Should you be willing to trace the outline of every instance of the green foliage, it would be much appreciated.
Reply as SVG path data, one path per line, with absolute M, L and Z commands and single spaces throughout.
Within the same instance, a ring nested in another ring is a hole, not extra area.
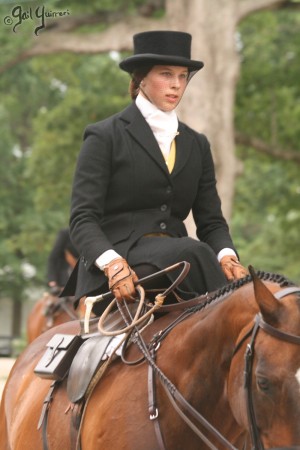
M 242 45 L 241 55 L 242 61 L 242 69 L 237 91 L 236 112 L 236 126 L 239 131 L 250 136 L 254 136 L 268 143 L 273 150 L 280 148 L 287 152 L 291 149 L 299 152 L 300 130 L 300 88 L 299 84 L 300 58 L 299 52 L 300 44 L 299 28 L 300 24 L 300 14 L 286 11 L 259 13 L 247 19 L 240 28 Z M 296 281 L 300 281 L 299 257 L 300 245 L 300 192 L 299 165 L 292 162 L 285 162 L 258 153 L 254 150 L 243 147 L 239 149 L 239 156 L 244 164 L 244 172 L 237 182 L 232 225 L 233 235 L 238 237 L 237 245 L 244 263 L 248 263 L 261 269 L 282 273 Z
M 300 25 L 300 14 L 292 12 L 281 12 L 273 13 L 269 12 L 252 15 L 241 27 L 241 32 L 243 48 L 241 53 L 242 63 L 242 73 L 238 85 L 237 98 L 238 128 L 242 128 L 245 133 L 253 134 L 253 123 L 257 129 L 256 134 L 262 138 L 272 142 L 275 138 L 277 144 L 284 143 L 285 146 L 297 146 L 297 128 L 293 127 L 295 120 L 299 119 L 299 105 L 300 87 L 297 81 L 299 70 L 299 55 L 300 37 L 298 32 Z M 290 125 L 287 121 L 287 114 L 294 123 Z M 240 115 L 239 111 L 244 111 Z
M 32 278 L 35 274 L 35 269 L 33 273 L 29 257 L 34 250 L 31 246 L 29 256 L 27 253 L 28 239 L 23 243 L 27 245 L 22 245 L 22 236 L 26 219 L 30 219 L 30 200 L 27 192 L 23 187 L 22 178 L 11 180 L 6 176 L 2 177 L 4 187 L 10 187 L 10 201 L 8 204 L 7 191 L 0 197 L 5 197 L 3 204 L 1 199 L 1 208 L 0 251 L 1 257 L 0 280 L 0 285 L 1 295 L 9 295 L 17 290 L 21 292 L 29 285 L 31 284 Z M 19 175 L 23 163 L 11 158 L 10 173 L 14 171 L 15 177 Z M 23 207 L 27 211 L 23 215 Z
M 120 110 L 130 101 L 128 93 L 128 75 L 118 69 L 117 54 L 88 56 L 68 54 L 59 55 L 38 57 L 20 64 L 3 73 L 0 79 L 0 130 L 1 134 L 0 149 L 1 158 L 0 173 L 2 188 L 0 192 L 0 291 L 2 295 L 20 296 L 26 287 L 44 283 L 47 258 L 58 229 L 68 224 L 70 195 L 73 173 L 85 125 L 100 120 Z M 246 134 L 255 136 L 279 148 L 299 150 L 300 132 L 299 72 L 300 24 L 299 14 L 287 10 L 257 14 L 244 21 L 240 28 L 242 68 L 236 98 L 236 128 Z M 281 273 L 300 282 L 298 257 L 300 220 L 299 203 L 300 188 L 299 177 L 299 166 L 259 154 L 253 149 L 241 147 L 238 154 L 244 165 L 244 174 L 238 179 L 232 224 L 232 233 L 244 264 L 251 264 L 257 268 Z M 60 10 L 70 7 L 72 15 L 125 11 L 133 14 L 146 1 L 142 0 L 93 0 L 87 5 L 80 0 L 69 1 L 47 1 L 47 9 Z M 14 34 L 10 27 L 0 26 L 1 64 L 7 62 L 31 45 L 33 38 L 32 23 L 26 22 Z M 1 20 L 10 11 L 11 3 L 0 5 Z M 36 269 L 35 275 L 30 273 L 31 265 Z M 37 2 L 22 2 L 23 6 Z
M 1 199 L 0 210 L 2 219 L 0 225 L 2 264 L 0 274 L 0 289 L 2 294 L 12 292 L 12 288 L 18 282 L 20 291 L 32 283 L 45 283 L 46 260 L 58 229 L 66 225 L 68 221 L 72 180 L 76 159 L 81 145 L 84 128 L 88 123 L 100 120 L 123 108 L 130 100 L 128 94 L 128 75 L 119 70 L 116 60 L 108 56 L 78 56 L 69 54 L 35 59 L 11 69 L 9 76 L 5 74 L 0 86 L 3 103 L 0 110 L 2 138 L 0 150 L 2 161 L 0 173 L 5 189 L 0 192 Z M 28 278 L 28 262 L 38 271 L 32 278 Z M 13 73 L 13 85 L 10 77 Z
M 9 294 L 12 290 L 22 292 L 27 285 L 32 281 L 25 269 L 28 265 L 28 259 L 25 250 L 19 241 L 27 220 L 30 216 L 32 209 L 30 194 L 27 188 L 26 178 L 23 176 L 25 170 L 27 157 L 26 153 L 28 141 L 25 126 L 21 119 L 24 113 L 21 105 L 14 101 L 14 97 L 10 94 L 1 93 L 2 103 L 0 110 L 0 130 L 1 134 L 0 149 L 1 155 L 0 176 L 2 188 L 0 192 L 0 251 L 1 257 L 0 280 L 0 290 L 2 295 Z
M 54 215 L 56 210 L 64 210 L 66 214 L 65 221 L 67 221 L 69 210 L 71 183 L 77 155 L 80 148 L 84 128 L 88 123 L 103 119 L 125 106 L 129 100 L 127 93 L 127 76 L 120 71 L 116 63 L 107 56 L 80 57 L 72 55 L 66 55 L 64 59 L 64 70 L 58 67 L 62 60 L 54 58 L 52 71 L 52 64 L 47 63 L 47 73 L 48 81 L 59 93 L 60 98 L 52 108 L 42 107 L 33 121 L 33 130 L 34 136 L 32 154 L 28 164 L 29 174 L 35 189 L 35 194 L 34 198 L 37 211 L 41 214 L 45 211 L 53 210 Z M 44 61 L 41 57 L 38 62 L 41 68 L 38 72 L 43 74 Z
M 14 7 L 18 6 L 16 1 L 16 3 L 10 3 L 0 4 L 0 24 L 1 22 L 0 31 L 0 57 L 1 65 L 4 65 L 8 62 L 12 60 L 20 53 L 24 51 L 31 46 L 32 42 L 34 38 L 32 34 L 32 24 L 28 21 L 24 21 L 21 27 L 16 28 L 15 33 L 13 30 L 13 25 L 6 24 L 6 17 L 10 17 L 13 22 L 17 24 L 17 19 L 11 18 L 11 13 Z

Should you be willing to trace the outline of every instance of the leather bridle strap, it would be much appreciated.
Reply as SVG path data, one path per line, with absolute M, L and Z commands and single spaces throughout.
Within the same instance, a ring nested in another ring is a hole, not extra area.
M 292 287 L 288 287 L 279 291 L 274 294 L 273 294 L 278 300 L 288 295 L 294 294 L 296 293 L 300 293 L 300 288 L 296 286 L 290 286 Z
M 275 328 L 264 321 L 260 314 L 259 317 L 259 326 L 268 334 L 280 340 L 283 340 L 290 343 L 300 345 L 300 336 L 292 335 L 288 333 Z
M 252 394 L 252 372 L 253 362 L 254 348 L 254 344 L 257 334 L 259 330 L 260 322 L 258 314 L 255 319 L 255 323 L 252 332 L 250 343 L 247 344 L 245 355 L 244 386 L 246 390 L 246 402 L 248 421 L 250 430 L 250 434 L 254 450 L 264 450 L 264 447 L 262 443 L 256 422 L 255 414 L 254 410 Z

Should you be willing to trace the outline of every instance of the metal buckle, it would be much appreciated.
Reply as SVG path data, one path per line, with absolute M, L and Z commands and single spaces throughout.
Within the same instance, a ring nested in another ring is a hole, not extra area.
M 153 420 L 157 418 L 158 416 L 158 410 L 156 407 L 155 412 L 154 414 L 150 414 L 150 420 Z

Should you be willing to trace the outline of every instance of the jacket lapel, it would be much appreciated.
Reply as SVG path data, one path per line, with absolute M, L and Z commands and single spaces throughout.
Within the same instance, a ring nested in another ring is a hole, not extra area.
M 149 126 L 140 112 L 133 102 L 129 107 L 125 109 L 121 115 L 121 119 L 127 122 L 126 128 L 129 133 L 148 154 L 159 166 L 165 173 L 169 175 L 169 174 L 164 158 L 157 142 Z
M 178 135 L 176 138 L 176 157 L 174 169 L 170 175 L 161 151 L 155 138 L 149 126 L 136 106 L 134 102 L 126 108 L 121 114 L 121 119 L 128 123 L 127 124 L 126 128 L 130 134 L 158 165 L 168 176 L 172 175 L 173 176 L 180 172 L 183 169 L 191 154 L 193 139 L 190 134 L 186 130 L 186 126 L 181 122 L 179 122 Z
M 186 126 L 181 122 L 179 122 L 179 127 L 178 129 L 179 133 L 176 137 L 176 156 L 175 165 L 172 174 L 173 176 L 179 173 L 184 167 L 190 157 L 192 150 L 192 146 L 193 140 L 190 134 L 186 130 Z

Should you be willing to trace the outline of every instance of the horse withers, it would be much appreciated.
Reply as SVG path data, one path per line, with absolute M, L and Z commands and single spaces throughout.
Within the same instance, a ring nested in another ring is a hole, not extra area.
M 125 362 L 118 358 L 114 359 L 92 390 L 84 406 L 82 421 L 77 434 L 82 450 L 162 450 L 251 449 L 300 448 L 300 383 L 299 378 L 300 356 L 300 288 L 293 286 L 282 276 L 260 272 L 225 287 L 195 306 L 161 315 L 141 333 L 146 346 L 131 344 L 125 354 Z M 58 384 L 52 393 L 48 408 L 47 427 L 43 434 L 37 427 L 51 382 L 37 377 L 32 371 L 44 353 L 46 344 L 55 333 L 79 334 L 79 321 L 73 321 L 47 331 L 32 343 L 18 359 L 9 377 L 3 394 L 0 412 L 0 450 L 59 450 L 76 450 L 72 439 L 74 412 L 77 406 L 71 404 L 66 392 L 66 380 Z M 135 364 L 125 364 L 136 360 L 141 362 Z

